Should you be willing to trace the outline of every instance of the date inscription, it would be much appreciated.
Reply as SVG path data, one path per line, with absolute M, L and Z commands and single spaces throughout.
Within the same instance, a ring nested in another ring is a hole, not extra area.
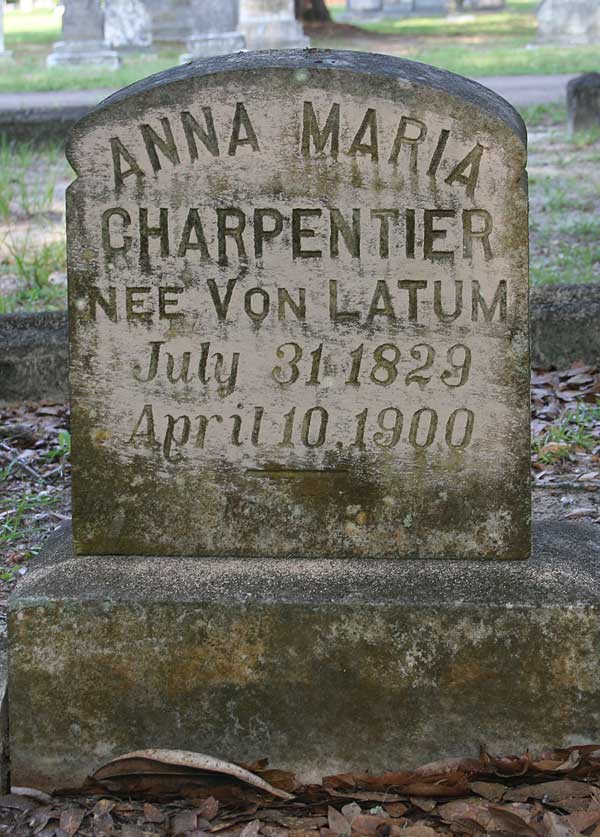
M 255 448 L 267 446 L 278 450 L 300 447 L 310 449 L 326 448 L 342 452 L 363 451 L 370 447 L 390 450 L 403 442 L 417 451 L 425 451 L 438 440 L 450 450 L 464 450 L 472 441 L 475 419 L 474 411 L 465 407 L 454 409 L 444 421 L 436 409 L 425 407 L 409 412 L 397 406 L 389 406 L 375 412 L 366 407 L 354 416 L 350 431 L 343 437 L 338 430 L 347 424 L 340 420 L 343 416 L 337 411 L 316 405 L 302 412 L 294 405 L 280 419 L 266 416 L 265 406 L 256 406 L 247 411 L 241 403 L 236 406 L 239 412 L 229 415 L 218 414 L 182 415 L 159 415 L 152 404 L 145 404 L 127 444 L 135 448 L 143 447 L 161 451 L 168 463 L 176 463 L 185 459 L 185 450 L 221 447 L 228 444 L 238 448 L 245 446 Z M 267 441 L 263 429 L 269 419 L 270 431 Z M 279 428 L 279 435 L 274 438 L 272 433 Z

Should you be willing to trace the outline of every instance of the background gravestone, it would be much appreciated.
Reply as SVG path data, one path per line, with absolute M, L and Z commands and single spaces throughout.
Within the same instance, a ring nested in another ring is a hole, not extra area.
M 537 12 L 538 34 L 541 39 L 567 45 L 595 43 L 600 41 L 600 4 L 595 0 L 542 0 Z
M 3 27 L 4 7 L 4 0 L 0 0 L 0 60 L 10 59 L 12 57 L 12 53 L 4 49 L 4 31 Z
M 153 40 L 168 42 L 185 42 L 192 33 L 193 21 L 191 0 L 144 0 L 145 5 L 151 15 Z
M 600 73 L 587 73 L 569 81 L 567 87 L 567 105 L 570 133 L 580 131 L 596 129 L 600 127 Z
M 190 67 L 116 95 L 76 126 L 67 151 L 79 178 L 69 187 L 67 222 L 70 295 L 74 534 L 79 553 L 335 557 L 526 558 L 529 553 L 529 411 L 526 158 L 524 125 L 512 107 L 480 86 L 440 71 L 371 54 L 290 52 L 251 59 L 243 55 Z
M 237 30 L 238 20 L 238 0 L 191 0 L 192 28 L 192 34 L 187 42 L 187 53 L 180 56 L 180 63 L 185 63 L 196 58 L 221 55 L 242 50 L 245 46 L 244 36 Z
M 54 44 L 53 50 L 47 57 L 48 67 L 75 67 L 89 65 L 101 66 L 110 69 L 117 69 L 121 61 L 117 53 L 104 44 L 104 12 L 100 5 L 100 0 L 65 0 L 62 22 L 62 40 Z
M 106 0 L 104 36 L 107 44 L 114 48 L 127 48 L 144 49 L 152 45 L 152 28 L 150 15 L 143 0 Z
M 239 0 L 240 16 L 240 28 L 244 35 L 249 49 L 266 49 L 303 48 L 309 46 L 309 39 L 305 37 L 300 23 L 294 17 L 294 0 Z

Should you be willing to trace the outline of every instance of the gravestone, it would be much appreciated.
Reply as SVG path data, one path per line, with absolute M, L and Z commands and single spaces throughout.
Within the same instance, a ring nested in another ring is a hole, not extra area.
M 12 53 L 4 49 L 4 0 L 0 0 L 0 61 L 6 60 L 12 58 Z
M 471 0 L 470 4 L 470 8 L 476 11 L 497 11 L 505 8 L 506 4 L 506 0 Z
M 600 42 L 600 4 L 595 0 L 542 0 L 537 10 L 538 35 L 541 40 L 564 45 L 582 45 Z
M 112 48 L 139 49 L 146 49 L 152 45 L 152 31 L 151 18 L 143 0 L 106 0 L 105 9 L 105 18 L 104 35 L 106 43 Z
M 197 58 L 212 56 L 217 56 L 242 50 L 245 46 L 244 36 L 237 30 L 238 18 L 238 0 L 191 0 L 192 26 L 192 34 L 187 42 L 187 53 L 180 56 L 180 63 L 185 63 Z
M 192 34 L 194 18 L 192 14 L 191 0 L 144 0 L 144 3 L 150 14 L 152 23 L 152 35 L 154 41 L 175 42 L 185 42 Z
M 294 0 L 239 0 L 240 14 L 240 29 L 244 35 L 249 50 L 269 49 L 302 48 L 309 46 L 309 40 L 304 34 L 301 24 L 294 17 Z
M 83 554 L 128 554 L 347 557 L 526 558 L 529 554 L 529 435 L 526 195 L 522 178 L 525 155 L 522 123 L 508 106 L 467 82 L 445 89 L 446 76 L 375 58 L 356 58 L 375 73 L 355 76 L 353 59 L 326 56 L 307 69 L 273 63 L 262 71 L 243 71 L 249 60 L 231 55 L 223 73 L 169 75 L 169 85 L 115 96 L 74 130 L 68 154 L 79 176 L 68 192 L 74 526 L 76 550 Z
M 47 57 L 47 67 L 66 67 L 97 66 L 116 70 L 120 64 L 118 53 L 107 47 L 104 41 L 104 13 L 98 0 L 65 0 L 62 22 L 62 40 L 54 44 L 53 50 Z
M 571 133 L 588 130 L 598 129 L 600 125 L 600 73 L 587 73 L 569 81 L 567 87 L 567 105 L 569 125 Z
M 349 19 L 356 17 L 379 17 L 383 11 L 384 4 L 384 0 L 347 0 L 345 17 Z
M 67 154 L 78 177 L 68 190 L 74 534 L 66 527 L 50 539 L 11 601 L 9 618 L 11 774 L 13 784 L 37 788 L 74 787 L 112 756 L 150 747 L 182 748 L 244 763 L 264 755 L 308 781 L 352 768 L 380 772 L 488 747 L 493 753 L 597 739 L 600 692 L 600 555 L 595 527 L 547 520 L 535 528 L 534 561 L 445 561 L 452 558 L 522 559 L 529 555 L 526 134 L 522 120 L 505 101 L 473 82 L 421 64 L 366 53 L 292 50 L 230 55 L 172 69 L 114 94 L 72 131 Z

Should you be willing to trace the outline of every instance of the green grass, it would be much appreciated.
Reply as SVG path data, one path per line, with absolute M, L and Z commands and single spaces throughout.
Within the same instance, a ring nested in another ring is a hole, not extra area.
M 528 106 L 523 106 L 518 109 L 528 128 L 544 127 L 565 124 L 567 120 L 567 113 L 565 104 L 561 103 L 555 103 L 551 104 L 543 104 Z
M 495 12 L 466 13 L 453 22 L 442 16 L 410 17 L 363 24 L 365 37 L 373 40 L 365 46 L 375 52 L 389 52 L 469 76 L 576 73 L 598 69 L 597 50 L 595 46 L 582 47 L 526 46 L 535 42 L 535 3 L 530 0 L 511 0 L 506 10 Z M 157 50 L 156 57 L 127 55 L 120 69 L 112 72 L 98 69 L 46 69 L 45 60 L 51 44 L 60 37 L 60 18 L 48 9 L 28 13 L 10 10 L 4 15 L 7 47 L 14 50 L 15 60 L 9 73 L 0 73 L 0 92 L 17 92 L 104 88 L 117 89 L 177 64 L 182 47 Z M 356 42 L 316 38 L 314 45 L 356 47 Z M 395 35 L 398 39 L 378 38 L 379 35 Z
M 5 9 L 4 22 L 5 43 L 8 49 L 13 49 L 30 44 L 50 44 L 59 39 L 61 28 L 61 18 L 51 10 L 40 9 L 30 12 L 23 12 L 12 9 Z
M 474 13 L 467 11 L 449 20 L 445 15 L 439 15 L 423 17 L 408 17 L 361 23 L 361 27 L 368 31 L 380 34 L 416 37 L 449 37 L 464 36 L 521 37 L 533 39 L 536 33 L 536 19 L 534 13 L 508 10 L 500 12 Z
M 66 290 L 63 284 L 54 285 L 50 281 L 51 275 L 56 272 L 65 272 L 66 266 L 65 241 L 46 242 L 36 247 L 31 245 L 27 238 L 16 240 L 8 236 L 4 243 L 7 254 L 0 264 L 0 279 L 3 273 L 18 277 L 18 288 L 12 292 L 3 293 L 0 297 L 0 314 L 24 311 L 54 310 L 64 308 L 66 301 Z
M 530 177 L 530 197 L 532 210 L 530 225 L 532 256 L 530 273 L 532 284 L 574 284 L 600 281 L 600 236 L 598 232 L 598 214 L 600 210 L 600 190 L 596 181 L 566 174 L 537 175 Z
M 104 88 L 119 89 L 147 76 L 178 64 L 179 51 L 171 49 L 159 53 L 157 57 L 143 56 L 126 56 L 119 70 L 109 71 L 99 68 L 47 69 L 45 63 L 46 53 L 17 54 L 10 73 L 0 75 L 0 92 L 20 92 L 66 90 L 80 90 Z
M 525 44 L 517 43 L 508 45 L 466 46 L 441 45 L 417 50 L 405 56 L 426 63 L 466 76 L 477 77 L 504 75 L 524 75 L 581 73 L 595 70 L 598 66 L 598 47 L 566 47 L 544 46 L 527 49 Z
M 39 160 L 39 154 L 35 153 L 31 145 L 24 143 L 9 143 L 3 137 L 0 141 L 0 221 L 8 221 L 13 215 L 28 216 L 48 212 L 52 204 L 59 168 L 63 166 L 62 152 L 57 145 L 50 145 L 46 148 L 42 166 L 35 165 Z
M 598 440 L 594 433 L 595 426 L 600 419 L 600 400 L 596 405 L 580 403 L 565 412 L 558 421 L 551 425 L 545 433 L 533 439 L 532 444 L 532 451 L 538 455 L 541 462 L 551 464 L 569 459 L 572 453 L 579 451 L 590 451 L 597 446 Z
M 11 546 L 15 546 L 23 540 L 25 536 L 29 540 L 36 534 L 41 534 L 46 530 L 32 523 L 31 517 L 43 510 L 56 505 L 60 497 L 50 494 L 43 489 L 36 493 L 29 491 L 24 492 L 15 503 L 14 497 L 8 496 L 0 499 L 0 555 L 4 554 Z M 0 565 L 0 581 L 12 581 L 19 573 L 20 565 Z M 30 548 L 29 552 L 22 555 L 26 559 L 38 553 L 40 546 Z M 2 471 L 0 471 L 0 487 L 2 484 Z

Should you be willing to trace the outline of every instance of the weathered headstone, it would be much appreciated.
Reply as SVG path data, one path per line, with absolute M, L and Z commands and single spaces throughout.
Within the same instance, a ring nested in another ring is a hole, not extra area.
M 491 11 L 504 9 L 506 5 L 506 0 L 470 0 L 470 8 L 477 11 Z
M 600 42 L 600 3 L 596 0 L 543 0 L 537 9 L 538 32 L 539 37 L 543 40 L 565 45 L 573 45 L 595 43 Z
M 294 17 L 294 0 L 239 0 L 240 12 L 240 29 L 245 37 L 248 49 L 258 50 L 263 49 L 303 48 L 309 46 L 309 40 L 304 34 L 301 24 Z
M 108 758 L 148 747 L 180 747 L 243 763 L 264 755 L 308 781 L 356 768 L 379 772 L 471 751 L 483 741 L 496 753 L 598 739 L 600 686 L 600 566 L 596 531 L 580 523 L 546 521 L 536 527 L 534 561 L 378 560 L 411 556 L 525 558 L 529 552 L 526 136 L 522 120 L 506 102 L 473 82 L 420 64 L 358 53 L 294 50 L 233 55 L 176 68 L 119 92 L 78 124 L 67 147 L 77 178 L 68 191 L 74 535 L 64 528 L 46 545 L 11 602 L 9 622 L 11 767 L 12 784 L 39 788 L 75 787 Z
M 4 49 L 4 0 L 0 0 L 0 61 L 12 58 L 12 53 Z
M 383 12 L 384 0 L 347 0 L 345 17 L 349 19 L 353 17 L 362 17 L 379 16 Z
M 192 34 L 187 43 L 187 52 L 180 57 L 180 63 L 185 63 L 197 58 L 223 55 L 245 49 L 245 38 L 238 30 L 238 0 L 191 0 L 193 24 Z
M 107 47 L 104 41 L 104 13 L 98 0 L 65 0 L 62 24 L 62 40 L 54 44 L 53 50 L 47 58 L 47 66 L 52 67 L 64 67 L 99 66 L 109 69 L 117 69 L 120 63 L 118 53 Z
M 105 18 L 104 35 L 106 43 L 113 48 L 122 48 L 145 49 L 152 45 L 152 24 L 150 15 L 143 0 L 106 0 L 105 9 Z
M 527 227 L 524 126 L 509 104 L 475 84 L 433 69 L 377 56 L 294 52 L 257 57 L 239 56 L 169 72 L 164 82 L 136 86 L 111 98 L 74 129 L 67 153 L 79 177 L 68 192 L 74 528 L 78 553 L 127 554 L 342 557 L 525 558 L 529 555 L 529 445 Z
M 569 81 L 567 88 L 567 106 L 570 132 L 575 132 L 600 128 L 600 73 L 587 73 Z

